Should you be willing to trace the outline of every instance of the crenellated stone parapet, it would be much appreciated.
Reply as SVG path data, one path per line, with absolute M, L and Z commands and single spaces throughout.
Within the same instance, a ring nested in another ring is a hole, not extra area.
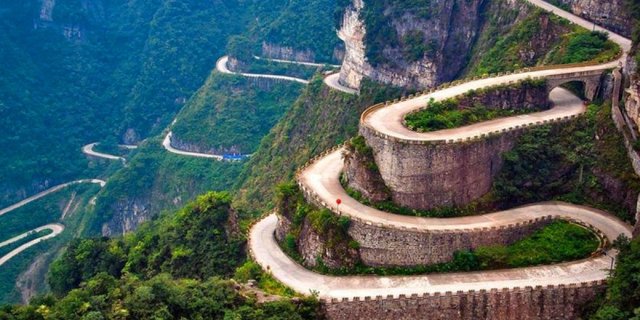
M 406 295 L 371 296 L 323 300 L 323 306 L 328 319 L 336 320 L 349 319 L 422 319 L 427 315 L 431 319 L 455 319 L 468 320 L 483 319 L 506 320 L 531 320 L 574 319 L 580 317 L 583 306 L 592 301 L 605 291 L 606 285 L 605 281 L 593 281 L 576 283 L 568 285 L 548 286 L 531 286 L 485 290 L 453 291 Z

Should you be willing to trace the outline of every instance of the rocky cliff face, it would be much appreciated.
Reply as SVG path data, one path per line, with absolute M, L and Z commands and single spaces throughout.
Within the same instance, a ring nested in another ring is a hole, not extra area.
M 102 0 L 84 0 L 78 1 L 79 6 L 65 3 L 59 3 L 55 0 L 40 0 L 40 8 L 37 20 L 34 20 L 34 29 L 45 28 L 55 30 L 64 36 L 68 41 L 82 41 L 86 39 L 87 34 L 87 30 L 93 26 L 95 27 L 99 26 L 104 22 L 105 16 L 105 10 Z
M 375 160 L 372 155 L 364 154 L 356 150 L 351 146 L 347 144 L 347 149 L 344 154 L 345 162 L 345 167 L 344 176 L 349 187 L 356 191 L 361 193 L 363 197 L 372 201 L 377 202 L 390 199 L 390 193 L 383 180 L 375 164 Z
M 311 50 L 297 50 L 293 48 L 266 42 L 262 43 L 261 53 L 262 57 L 274 59 L 279 59 L 296 61 L 307 62 L 327 62 L 318 60 L 315 53 Z M 338 47 L 334 48 L 332 57 L 336 61 L 342 61 L 344 57 L 344 49 Z
M 508 26 L 525 16 L 529 9 L 525 4 L 516 1 L 498 0 L 438 0 L 413 5 L 391 0 L 376 2 L 369 0 L 354 0 L 345 12 L 338 36 L 345 42 L 346 52 L 340 76 L 341 83 L 354 88 L 359 87 L 364 76 L 379 82 L 404 87 L 421 88 L 432 87 L 443 82 L 451 81 L 461 74 L 470 60 L 479 35 L 484 29 L 487 6 L 494 2 L 501 4 L 501 9 L 516 14 L 498 15 L 496 19 L 500 25 Z M 496 29 L 486 31 L 495 33 Z
M 280 59 L 297 61 L 310 62 L 315 62 L 315 54 L 310 50 L 297 50 L 293 48 L 265 42 L 263 42 L 261 52 L 263 57 L 267 58 L 276 59 Z
M 114 215 L 108 222 L 103 224 L 101 232 L 103 236 L 112 236 L 124 234 L 134 230 L 142 223 L 146 221 L 150 218 L 150 205 L 148 199 L 139 199 L 130 199 L 122 200 L 113 206 L 114 208 Z
M 560 6 L 566 9 L 570 9 L 571 12 L 608 29 L 627 37 L 631 37 L 631 33 L 630 22 L 631 18 L 628 11 L 625 6 L 624 0 L 609 0 L 605 1 L 599 0 L 554 0 L 549 2 Z

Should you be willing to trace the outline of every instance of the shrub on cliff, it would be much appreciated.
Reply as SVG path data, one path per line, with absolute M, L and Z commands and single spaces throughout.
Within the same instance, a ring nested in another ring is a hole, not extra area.
M 230 207 L 230 198 L 229 194 L 212 192 L 199 197 L 173 216 L 166 216 L 158 220 L 143 225 L 136 233 L 123 238 L 107 239 L 92 239 L 78 240 L 71 245 L 60 260 L 55 261 L 48 279 L 54 293 L 61 295 L 74 288 L 101 272 L 117 278 L 124 273 L 132 274 L 147 279 L 161 273 L 167 273 L 177 277 L 184 277 L 196 279 L 205 279 L 212 276 L 230 276 L 244 258 L 244 241 L 233 224 L 234 217 Z
M 636 320 L 640 319 L 640 238 L 636 238 L 629 243 L 628 239 L 616 242 L 617 246 L 620 252 L 617 258 L 617 265 L 608 281 L 608 287 L 606 296 L 595 313 L 588 318 L 594 320 Z

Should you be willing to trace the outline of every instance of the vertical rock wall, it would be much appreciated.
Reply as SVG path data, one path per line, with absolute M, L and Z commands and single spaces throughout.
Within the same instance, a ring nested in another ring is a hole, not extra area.
M 338 36 L 345 42 L 346 51 L 340 75 L 340 82 L 344 85 L 358 89 L 364 77 L 383 83 L 401 87 L 420 88 L 433 87 L 441 83 L 453 80 L 461 74 L 471 59 L 479 35 L 484 29 L 487 6 L 491 1 L 502 3 L 498 10 L 523 12 L 523 15 L 505 15 L 500 18 L 499 25 L 509 25 L 526 16 L 528 8 L 523 2 L 504 0 L 431 0 L 428 10 L 430 15 L 421 15 L 412 10 L 398 9 L 400 1 L 384 1 L 385 10 L 374 14 L 385 16 L 381 25 L 375 26 L 390 32 L 389 40 L 380 51 L 381 59 L 372 59 L 370 50 L 367 46 L 367 29 L 364 17 L 367 6 L 375 4 L 372 0 L 353 0 L 351 5 L 346 9 Z M 426 51 L 421 56 L 410 58 L 411 51 L 420 47 Z
M 626 37 L 631 37 L 631 31 L 630 23 L 631 19 L 625 6 L 624 0 L 556 0 L 552 1 L 546 0 L 554 4 L 560 4 L 570 9 L 571 12 L 586 19 Z

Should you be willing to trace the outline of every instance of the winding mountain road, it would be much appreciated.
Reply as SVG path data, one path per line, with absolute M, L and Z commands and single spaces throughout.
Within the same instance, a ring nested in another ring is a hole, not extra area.
M 45 230 L 51 230 L 52 233 L 32 240 L 28 242 L 23 244 L 0 258 L 0 267 L 5 263 L 25 250 L 39 243 L 48 239 L 53 238 L 57 236 L 64 231 L 65 227 L 61 224 L 53 224 L 49 224 L 39 227 L 15 237 L 0 243 L 0 247 L 2 247 L 18 241 L 28 236 L 34 232 L 39 232 Z
M 57 223 L 52 223 L 34 229 L 4 241 L 0 243 L 0 248 L 8 245 L 27 237 L 32 232 L 39 232 L 43 230 L 51 230 L 52 233 L 30 241 L 13 250 L 0 258 L 0 266 L 2 265 L 23 251 L 35 245 L 40 242 L 57 236 L 65 230 L 64 225 Z M 107 184 L 105 181 L 98 179 L 83 179 L 61 184 L 53 187 L 27 198 L 1 210 L 0 211 L 0 216 L 24 206 L 34 201 L 72 185 L 84 183 L 88 183 L 97 184 L 103 187 Z
M 339 79 L 340 73 L 336 73 L 329 75 L 324 78 L 324 83 L 328 86 L 336 90 L 349 94 L 357 94 L 358 90 L 350 88 L 341 84 L 340 85 Z
M 244 73 L 238 72 L 234 72 L 228 69 L 227 65 L 229 58 L 228 56 L 222 56 L 216 63 L 216 70 L 222 73 L 229 74 L 239 75 L 252 78 L 260 78 L 280 80 L 287 81 L 292 81 L 304 84 L 308 84 L 310 82 L 307 80 L 294 77 L 277 75 L 265 74 Z
M 249 247 L 255 260 L 281 282 L 303 295 L 318 291 L 320 298 L 361 298 L 366 296 L 435 293 L 522 287 L 533 285 L 567 285 L 607 279 L 610 261 L 618 253 L 612 249 L 605 251 L 608 256 L 596 255 L 584 260 L 552 265 L 504 270 L 410 276 L 326 276 L 309 271 L 288 257 L 279 247 L 274 237 L 274 232 L 278 221 L 277 215 L 271 214 L 254 225 L 250 232 Z M 339 209 L 332 205 L 326 205 L 332 211 L 374 224 L 381 224 L 394 228 L 414 228 L 418 230 L 437 230 L 462 231 L 476 228 L 497 227 L 526 222 L 531 219 L 551 215 L 561 219 L 576 220 L 589 225 L 603 233 L 610 242 L 622 234 L 631 237 L 631 227 L 610 214 L 591 208 L 559 202 L 544 202 L 485 215 L 453 218 L 427 218 L 397 215 L 369 207 L 348 196 L 338 180 L 343 169 L 342 149 L 338 149 L 319 158 L 299 172 L 298 182 L 305 191 L 317 196 L 319 202 L 334 204 L 337 198 L 343 200 Z M 596 26 L 595 30 L 609 32 L 609 38 L 620 46 L 624 53 L 618 60 L 598 65 L 540 70 L 471 81 L 365 112 L 360 123 L 381 134 L 400 139 L 418 141 L 450 140 L 465 139 L 517 126 L 540 124 L 544 121 L 579 115 L 585 111 L 582 101 L 565 89 L 557 88 L 549 93 L 554 108 L 542 112 L 489 121 L 459 128 L 426 133 L 419 133 L 407 129 L 402 122 L 406 114 L 426 105 L 430 99 L 440 100 L 462 94 L 470 90 L 510 83 L 528 78 L 544 78 L 560 75 L 617 68 L 625 58 L 631 44 L 629 40 Z M 531 4 L 552 12 L 590 30 L 592 23 L 540 0 L 528 0 Z
M 93 150 L 93 148 L 99 143 L 91 143 L 84 146 L 83 145 L 82 152 L 86 155 L 105 159 L 112 160 L 119 160 L 125 163 L 126 159 L 122 157 L 104 153 L 98 152 Z
M 273 213 L 259 222 L 252 228 L 250 236 L 250 245 L 254 259 L 277 279 L 300 294 L 309 294 L 313 291 L 317 291 L 320 298 L 326 299 L 335 298 L 350 298 L 382 295 L 383 296 L 392 295 L 397 297 L 401 294 L 409 295 L 413 294 L 453 292 L 486 289 L 523 287 L 533 285 L 547 285 L 572 284 L 606 279 L 610 264 L 610 257 L 599 255 L 588 259 L 554 265 L 502 270 L 461 273 L 452 273 L 411 276 L 330 276 L 318 274 L 303 267 L 286 255 L 280 248 L 273 235 L 275 231 L 278 217 Z M 525 207 L 497 213 L 504 216 L 511 215 L 522 218 L 538 214 L 545 215 L 555 212 L 561 216 L 581 217 L 598 222 L 597 228 L 603 227 L 608 237 L 615 237 L 619 234 L 631 235 L 631 228 L 608 214 L 591 209 L 560 203 L 545 203 L 529 207 Z M 611 256 L 617 255 L 613 249 L 606 253 Z
M 186 156 L 203 158 L 207 158 L 216 160 L 220 161 L 224 160 L 222 155 L 218 155 L 202 153 L 183 151 L 172 147 L 171 142 L 172 132 L 168 132 L 163 140 L 162 144 L 165 149 L 170 152 L 176 154 Z
M 0 216 L 1 216 L 9 212 L 41 198 L 45 196 L 55 192 L 72 185 L 76 184 L 85 183 L 89 183 L 98 184 L 102 187 L 104 187 L 106 183 L 105 181 L 98 179 L 81 179 L 83 180 L 78 180 L 58 185 L 41 192 L 35 195 L 29 197 L 14 204 L 10 206 L 0 210 Z
M 281 80 L 288 81 L 292 81 L 304 84 L 309 84 L 308 80 L 293 77 L 277 75 L 265 74 L 242 73 L 230 71 L 227 66 L 229 58 L 228 56 L 222 56 L 216 63 L 216 70 L 222 73 L 229 74 L 238 75 L 253 78 L 261 78 Z M 162 141 L 163 147 L 168 151 L 175 154 L 194 157 L 214 159 L 220 161 L 225 160 L 224 156 L 220 155 L 185 151 L 174 148 L 171 144 L 172 133 L 170 130 Z M 325 64 L 277 59 L 270 59 L 253 56 L 257 60 L 261 60 L 272 61 L 282 63 L 302 65 L 317 67 L 325 66 Z M 174 120 L 171 125 L 175 124 L 176 120 Z M 330 65 L 328 66 L 340 67 L 335 65 Z M 242 155 L 246 157 L 251 155 Z

